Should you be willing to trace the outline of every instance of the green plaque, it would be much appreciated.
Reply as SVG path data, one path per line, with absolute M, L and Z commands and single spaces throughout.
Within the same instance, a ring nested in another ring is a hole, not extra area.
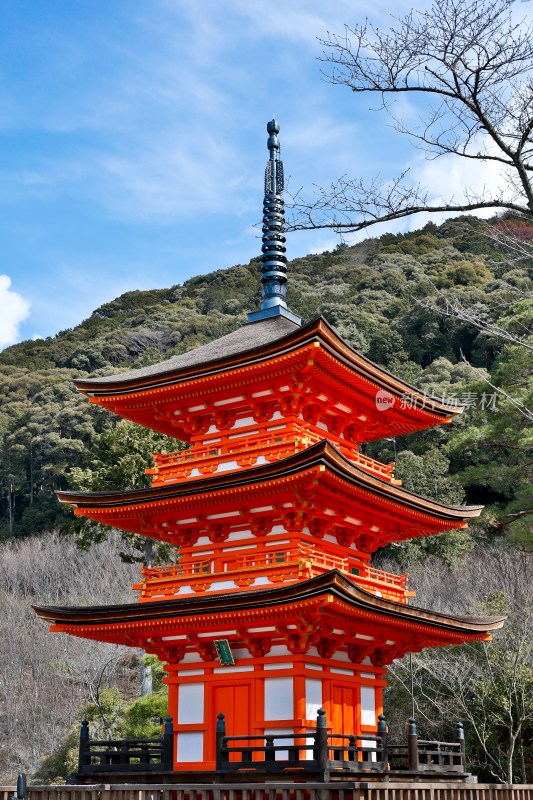
M 220 640 L 215 640 L 214 643 L 217 653 L 219 659 L 222 666 L 231 666 L 235 664 L 234 658 L 231 649 L 228 639 L 222 639 Z

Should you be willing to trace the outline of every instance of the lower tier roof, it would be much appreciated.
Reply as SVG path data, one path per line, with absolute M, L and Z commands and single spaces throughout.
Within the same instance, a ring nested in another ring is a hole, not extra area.
M 180 660 L 188 648 L 197 648 L 205 661 L 215 639 L 222 634 L 234 645 L 253 647 L 254 629 L 260 625 L 261 640 L 277 637 L 282 637 L 291 652 L 306 652 L 313 644 L 320 648 L 346 650 L 354 661 L 370 657 L 377 666 L 382 666 L 394 659 L 429 646 L 455 645 L 469 641 L 490 639 L 492 632 L 502 627 L 505 617 L 490 617 L 446 615 L 380 598 L 361 589 L 335 569 L 318 577 L 296 584 L 244 592 L 228 592 L 155 602 L 89 607 L 34 607 L 37 615 L 53 624 L 53 630 L 91 639 L 142 647 L 166 660 Z

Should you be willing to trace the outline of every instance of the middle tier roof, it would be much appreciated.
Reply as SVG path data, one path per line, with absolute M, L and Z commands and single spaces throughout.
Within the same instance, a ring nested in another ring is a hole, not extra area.
M 290 533 L 307 532 L 310 536 L 335 538 L 339 544 L 370 552 L 389 543 L 435 534 L 450 529 L 466 527 L 469 520 L 481 514 L 482 506 L 455 506 L 428 499 L 374 476 L 346 458 L 325 439 L 301 452 L 273 463 L 185 482 L 118 492 L 58 492 L 59 500 L 74 507 L 76 514 L 110 526 L 184 547 L 192 546 L 200 536 L 208 536 L 213 541 L 222 541 L 237 527 L 246 528 L 260 535 L 267 533 L 280 521 Z

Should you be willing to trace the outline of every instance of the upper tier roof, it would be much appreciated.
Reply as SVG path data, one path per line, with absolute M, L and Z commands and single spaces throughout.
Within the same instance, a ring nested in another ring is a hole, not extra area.
M 366 402 L 363 418 L 368 420 L 369 439 L 404 434 L 449 421 L 464 408 L 431 397 L 390 373 L 349 346 L 322 317 L 300 327 L 284 317 L 279 316 L 244 325 L 232 333 L 196 349 L 154 365 L 114 375 L 76 380 L 75 385 L 94 402 L 100 404 L 119 415 L 162 432 L 186 439 L 175 416 L 169 416 L 169 404 L 179 404 L 191 400 L 191 406 L 196 406 L 200 396 L 209 403 L 220 399 L 225 391 L 236 390 L 241 383 L 247 386 L 263 383 L 272 387 L 274 374 L 281 375 L 280 369 L 291 374 L 304 374 L 309 380 L 309 366 L 314 365 L 312 375 L 317 385 L 328 381 L 337 387 L 338 395 Z M 380 408 L 377 395 L 380 390 L 391 395 L 393 402 Z
M 300 330 L 300 326 L 283 317 L 279 316 L 242 326 L 229 334 L 199 347 L 156 364 L 110 376 L 98 377 L 75 381 L 76 388 L 85 391 L 108 389 L 112 391 L 129 391 L 133 388 L 159 385 L 171 378 L 182 381 L 182 376 L 203 372 L 206 366 L 215 365 L 237 355 L 255 351 L 295 332 Z

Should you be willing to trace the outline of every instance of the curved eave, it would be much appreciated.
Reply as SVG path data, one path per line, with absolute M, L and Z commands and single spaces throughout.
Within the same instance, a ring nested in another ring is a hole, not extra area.
M 163 362 L 159 371 L 155 368 L 139 369 L 113 377 L 75 380 L 76 388 L 98 402 L 99 398 L 113 398 L 148 391 L 220 374 L 237 368 L 268 361 L 272 359 L 295 351 L 314 342 L 318 343 L 328 352 L 356 374 L 374 384 L 377 390 L 384 389 L 399 399 L 409 395 L 413 408 L 420 412 L 437 416 L 441 422 L 446 422 L 464 410 L 463 406 L 445 403 L 424 393 L 393 375 L 356 351 L 340 337 L 324 318 L 320 317 L 295 331 L 260 346 L 241 350 L 225 357 L 203 361 L 176 368 L 172 366 L 173 359 Z M 437 424 L 439 420 L 428 420 L 428 425 Z
M 63 607 L 33 606 L 39 617 L 56 625 L 86 627 L 148 622 L 152 620 L 177 619 L 181 618 L 268 608 L 278 607 L 315 599 L 319 601 L 327 595 L 338 598 L 348 604 L 351 608 L 373 613 L 390 620 L 400 620 L 418 625 L 422 624 L 430 629 L 456 633 L 462 636 L 477 638 L 489 635 L 503 626 L 506 617 L 470 617 L 442 614 L 380 598 L 361 589 L 335 569 L 317 577 L 295 584 L 267 589 L 253 590 L 179 599 L 109 606 Z
M 301 452 L 271 464 L 169 485 L 118 492 L 91 492 L 81 493 L 60 491 L 56 493 L 59 500 L 79 509 L 94 509 L 113 508 L 166 501 L 180 497 L 191 497 L 211 492 L 258 484 L 300 473 L 315 467 L 324 467 L 342 479 L 390 502 L 394 502 L 420 513 L 433 516 L 437 521 L 463 523 L 480 515 L 484 506 L 452 506 L 428 499 L 376 477 L 355 465 L 346 458 L 326 439 Z

